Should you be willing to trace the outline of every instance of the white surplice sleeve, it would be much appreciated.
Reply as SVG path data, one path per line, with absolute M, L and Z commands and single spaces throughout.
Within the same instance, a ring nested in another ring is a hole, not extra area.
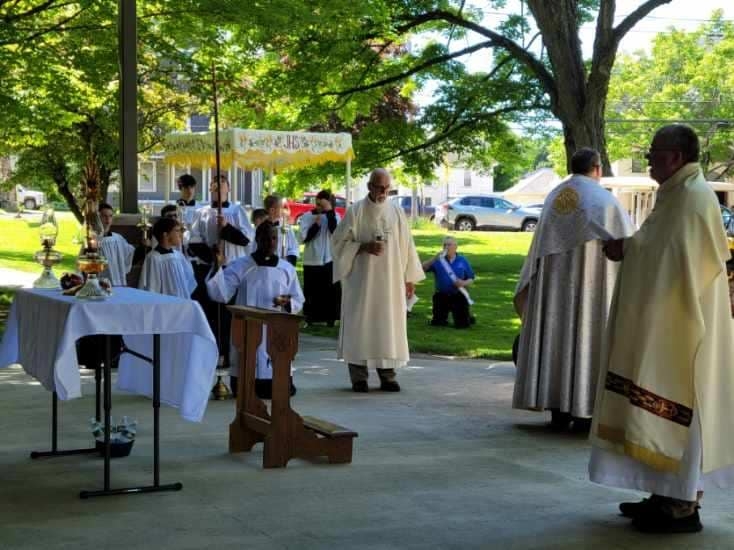
M 154 286 L 153 281 L 155 281 L 154 266 L 153 254 L 152 252 L 146 255 L 141 271 L 138 286 L 139 289 L 153 292 L 159 292 Z
M 190 225 L 189 238 L 188 244 L 193 244 L 206 243 L 206 229 L 204 220 L 202 220 L 202 209 L 197 209 L 193 214 L 193 219 Z
M 191 263 L 186 256 L 177 251 L 175 252 L 180 257 L 180 261 L 183 267 L 184 274 L 188 293 L 188 298 L 193 294 L 197 287 L 197 283 L 194 272 L 193 267 Z
M 298 313 L 302 310 L 305 300 L 295 268 L 288 262 L 282 262 L 286 265 L 282 267 L 286 270 L 288 277 L 288 289 L 287 294 L 291 296 L 291 313 Z
M 300 237 L 300 241 L 305 243 L 306 237 L 311 226 L 315 221 L 315 216 L 311 212 L 307 212 L 301 216 L 299 221 Z
M 245 236 L 250 241 L 252 250 L 256 249 L 254 248 L 254 237 L 255 231 L 247 215 L 245 208 L 240 205 L 237 210 L 236 215 L 236 219 L 237 227 Z
M 206 283 L 208 295 L 213 300 L 222 303 L 227 303 L 236 293 L 254 263 L 250 256 L 244 256 L 235 260 L 226 266 L 218 270 Z
M 338 225 L 331 237 L 331 244 L 333 260 L 333 282 L 338 282 L 348 277 L 351 272 L 355 259 L 362 244 L 355 239 L 355 218 L 354 211 L 355 205 L 349 207 L 345 214 L 344 218 Z

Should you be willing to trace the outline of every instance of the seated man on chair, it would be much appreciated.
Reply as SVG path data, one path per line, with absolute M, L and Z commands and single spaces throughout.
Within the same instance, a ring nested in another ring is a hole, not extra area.
M 466 288 L 474 282 L 475 275 L 468 261 L 462 256 L 457 254 L 457 242 L 452 236 L 446 236 L 443 242 L 443 250 L 433 258 L 422 263 L 425 272 L 433 272 L 435 279 L 435 292 L 433 296 L 433 317 L 430 323 L 435 326 L 448 326 L 448 316 L 450 311 L 453 316 L 455 328 L 467 328 L 474 323 L 474 319 L 470 312 L 470 306 L 473 302 L 470 297 Z

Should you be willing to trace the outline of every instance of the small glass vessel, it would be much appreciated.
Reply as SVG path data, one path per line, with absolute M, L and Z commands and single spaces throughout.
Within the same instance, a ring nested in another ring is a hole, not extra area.
M 41 275 L 33 284 L 34 288 L 49 289 L 61 289 L 60 282 L 53 272 L 53 266 L 59 263 L 62 259 L 62 255 L 53 249 L 58 235 L 58 226 L 53 208 L 49 208 L 44 212 L 39 229 L 39 236 L 43 249 L 34 254 L 34 260 L 43 266 L 43 270 Z

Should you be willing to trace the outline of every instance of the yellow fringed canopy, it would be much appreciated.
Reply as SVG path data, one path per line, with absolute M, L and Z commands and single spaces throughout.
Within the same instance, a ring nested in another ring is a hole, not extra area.
M 318 133 L 236 129 L 220 130 L 220 161 L 222 169 L 229 169 L 235 161 L 238 166 L 249 170 L 260 169 L 278 172 L 290 168 L 300 168 L 332 161 L 350 163 L 354 156 L 351 135 L 346 133 Z M 165 139 L 165 159 L 168 164 L 202 166 L 215 166 L 214 132 L 169 134 Z

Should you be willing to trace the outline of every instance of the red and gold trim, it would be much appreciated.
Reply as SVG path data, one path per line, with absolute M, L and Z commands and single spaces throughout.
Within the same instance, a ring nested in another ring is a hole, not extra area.
M 693 413 L 692 408 L 668 399 L 651 392 L 635 384 L 631 380 L 609 371 L 606 378 L 605 387 L 608 390 L 628 398 L 631 405 L 639 407 L 657 416 L 689 428 L 692 421 Z

